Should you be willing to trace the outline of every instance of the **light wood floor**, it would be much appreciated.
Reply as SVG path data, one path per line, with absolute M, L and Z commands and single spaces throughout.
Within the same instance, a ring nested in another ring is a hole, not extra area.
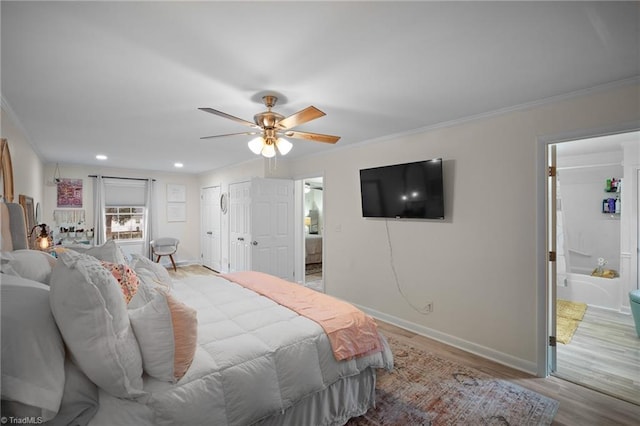
M 305 286 L 313 289 L 317 291 L 324 292 L 323 281 L 322 271 L 314 273 L 308 274 L 305 275 Z
M 556 375 L 562 378 L 594 388 L 640 405 L 640 338 L 637 336 L 632 316 L 605 309 L 589 306 L 572 339 L 568 344 L 557 344 L 557 368 Z
M 201 265 L 190 265 L 186 266 L 179 266 L 175 272 L 172 268 L 168 268 L 167 270 L 172 278 L 180 280 L 185 278 L 191 275 L 218 275 L 218 273 Z
M 637 426 L 640 422 L 640 406 L 607 395 L 556 377 L 538 378 L 464 351 L 436 341 L 381 321 L 377 321 L 380 329 L 385 335 L 410 342 L 414 345 L 442 357 L 482 371 L 496 378 L 510 381 L 559 401 L 559 409 L 552 425 L 561 426 L 617 425 L 624 426 Z M 169 271 L 174 278 L 180 279 L 192 274 L 216 274 L 212 271 L 197 265 L 185 267 L 180 267 L 177 272 Z

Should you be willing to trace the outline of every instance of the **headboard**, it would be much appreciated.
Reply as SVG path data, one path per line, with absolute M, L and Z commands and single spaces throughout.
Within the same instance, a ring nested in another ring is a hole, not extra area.
M 19 204 L 15 203 L 0 203 L 0 242 L 2 251 L 10 251 L 29 248 L 27 235 L 27 231 L 23 207 Z

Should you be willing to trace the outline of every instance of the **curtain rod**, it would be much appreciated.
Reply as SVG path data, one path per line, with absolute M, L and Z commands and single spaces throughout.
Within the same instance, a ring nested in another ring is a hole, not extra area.
M 113 179 L 133 180 L 147 181 L 149 179 L 141 178 L 124 177 L 108 176 L 102 176 L 102 178 Z M 88 177 L 95 178 L 99 177 L 96 175 L 88 175 Z M 157 180 L 155 179 L 150 179 L 155 182 Z

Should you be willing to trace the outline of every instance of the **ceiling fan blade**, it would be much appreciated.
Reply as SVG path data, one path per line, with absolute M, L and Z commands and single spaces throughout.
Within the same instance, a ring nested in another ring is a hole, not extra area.
M 276 126 L 281 129 L 287 129 L 295 127 L 307 122 L 321 117 L 325 115 L 325 113 L 318 109 L 312 106 L 310 106 L 285 118 L 279 121 Z
M 305 132 L 291 131 L 287 131 L 282 133 L 287 137 L 309 140 L 320 142 L 335 144 L 340 138 L 340 136 L 336 136 L 321 134 Z
M 199 138 L 201 139 L 207 139 L 223 137 L 231 136 L 244 135 L 255 135 L 261 133 L 259 132 L 243 132 L 239 133 L 225 134 L 220 135 L 216 135 L 204 137 Z
M 200 110 L 216 115 L 226 118 L 230 119 L 246 126 L 252 127 L 255 128 L 259 128 L 255 123 L 236 117 L 220 111 L 210 108 L 197 108 Z

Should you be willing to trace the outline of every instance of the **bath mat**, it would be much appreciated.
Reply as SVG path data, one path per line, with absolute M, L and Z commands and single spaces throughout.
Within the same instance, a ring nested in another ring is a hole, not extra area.
M 574 302 L 565 300 L 558 299 L 556 304 L 556 308 L 557 316 L 560 317 L 581 321 L 585 314 L 587 307 L 585 303 Z
M 556 307 L 557 316 L 556 323 L 556 343 L 568 344 L 571 340 L 580 322 L 583 318 L 587 309 L 587 305 L 583 303 L 574 302 L 563 300 L 557 300 Z
M 557 317 L 556 328 L 556 343 L 568 344 L 571 340 L 580 322 L 580 321 L 575 320 L 562 317 Z

